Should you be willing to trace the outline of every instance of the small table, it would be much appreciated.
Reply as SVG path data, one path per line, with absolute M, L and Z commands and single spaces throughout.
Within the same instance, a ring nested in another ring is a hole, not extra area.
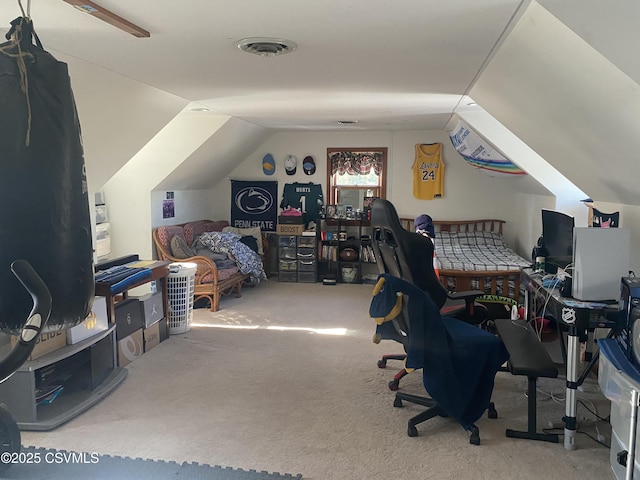
M 524 268 L 521 272 L 521 280 L 525 290 L 525 318 L 530 321 L 535 311 L 534 307 L 537 303 L 546 304 L 545 309 L 556 321 L 568 328 L 567 346 L 561 338 L 562 353 L 566 364 L 566 401 L 564 423 L 564 445 L 567 450 L 575 450 L 576 419 L 577 403 L 576 389 L 583 383 L 598 357 L 594 354 L 580 375 L 578 369 L 580 358 L 580 342 L 587 340 L 589 333 L 598 328 L 611 328 L 611 335 L 618 333 L 619 325 L 617 320 L 618 312 L 618 303 L 606 304 L 598 302 L 587 302 L 561 296 L 558 288 L 548 288 L 543 286 L 542 282 L 543 276 L 530 268 Z
M 110 285 L 106 283 L 96 282 L 95 287 L 95 295 L 104 296 L 106 300 L 107 310 L 107 315 L 110 324 L 115 323 L 115 304 L 114 299 L 115 295 L 121 295 L 126 298 L 129 290 L 153 281 L 160 281 L 162 289 L 164 313 L 168 312 L 167 279 L 169 272 L 169 266 L 172 262 L 159 260 L 153 261 L 138 260 L 132 263 L 132 265 L 139 265 L 151 270 L 151 276 L 141 280 L 128 286 L 126 290 L 116 293 L 111 293 Z

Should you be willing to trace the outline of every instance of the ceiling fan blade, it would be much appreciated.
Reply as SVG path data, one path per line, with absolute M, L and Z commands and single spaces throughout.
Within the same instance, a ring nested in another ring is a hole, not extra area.
M 118 28 L 137 37 L 142 38 L 150 37 L 150 33 L 138 26 L 126 20 L 112 12 L 89 0 L 62 0 L 69 4 Z

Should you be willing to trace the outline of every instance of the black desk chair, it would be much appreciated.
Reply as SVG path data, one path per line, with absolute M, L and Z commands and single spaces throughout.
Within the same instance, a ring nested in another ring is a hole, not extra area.
M 392 203 L 384 199 L 376 199 L 373 204 L 371 213 L 372 245 L 380 274 L 389 274 L 402 279 L 428 293 L 443 315 L 451 316 L 476 325 L 482 324 L 487 319 L 486 306 L 474 303 L 475 298 L 485 293 L 477 290 L 463 292 L 449 293 L 440 282 L 433 267 L 434 246 L 430 239 L 419 234 L 405 230 L 401 224 L 396 210 Z M 391 324 L 379 329 L 374 337 L 374 342 L 378 343 L 384 339 L 391 339 L 404 345 L 406 350 L 408 323 L 401 311 Z M 406 354 L 388 354 L 381 357 L 377 364 L 379 368 L 386 368 L 388 360 L 405 360 Z M 408 370 L 404 368 L 397 373 L 389 384 L 389 388 L 393 391 L 399 389 L 399 380 L 407 374 Z
M 450 417 L 458 421 L 470 434 L 470 444 L 480 444 L 479 428 L 474 424 L 487 410 L 490 418 L 497 418 L 497 413 L 491 399 L 496 374 L 509 356 L 503 343 L 498 337 L 484 330 L 455 318 L 442 316 L 438 308 L 427 293 L 404 280 L 388 274 L 381 274 L 374 289 L 369 314 L 382 329 L 392 321 L 402 312 L 407 322 L 408 331 L 406 336 L 407 368 L 422 369 L 423 384 L 430 397 L 425 397 L 396 392 L 394 406 L 401 407 L 404 401 L 429 407 L 424 411 L 408 420 L 408 435 L 412 437 L 417 435 L 416 425 L 436 416 Z

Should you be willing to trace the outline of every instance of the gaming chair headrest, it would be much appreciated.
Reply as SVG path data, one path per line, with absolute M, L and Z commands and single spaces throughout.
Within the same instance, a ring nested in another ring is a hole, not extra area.
M 376 199 L 373 203 L 371 213 L 371 227 L 386 227 L 392 230 L 404 230 L 400 222 L 398 214 L 393 204 L 385 199 Z

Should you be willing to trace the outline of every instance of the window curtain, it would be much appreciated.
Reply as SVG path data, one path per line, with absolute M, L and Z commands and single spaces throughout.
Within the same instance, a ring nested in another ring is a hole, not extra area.
M 340 151 L 332 154 L 330 158 L 331 166 L 331 174 L 335 176 L 336 172 L 340 175 L 368 175 L 373 167 L 373 169 L 376 175 L 380 175 L 382 171 L 382 154 L 379 152 L 357 152 Z

